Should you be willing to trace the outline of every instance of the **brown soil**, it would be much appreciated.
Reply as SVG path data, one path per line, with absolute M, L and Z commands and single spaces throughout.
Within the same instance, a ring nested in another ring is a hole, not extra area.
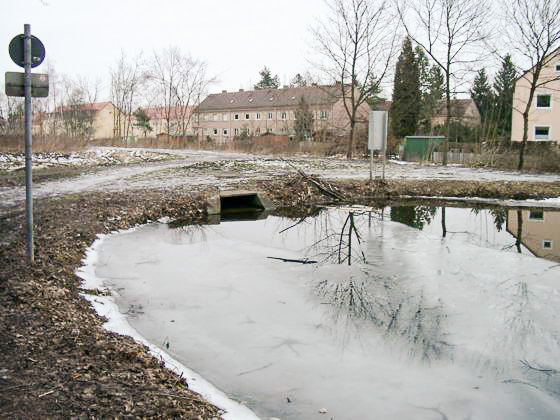
M 177 219 L 203 220 L 205 216 L 206 198 L 204 194 L 192 195 L 186 190 L 162 191 L 150 190 L 113 193 L 89 193 L 37 201 L 35 205 L 35 262 L 30 266 L 25 256 L 24 217 L 22 210 L 0 213 L 0 236 L 5 239 L 0 250 L 0 418 L 57 418 L 144 417 L 206 419 L 219 418 L 220 412 L 188 389 L 186 381 L 164 367 L 162 362 L 149 354 L 146 348 L 129 338 L 105 332 L 102 321 L 80 295 L 80 282 L 74 272 L 80 265 L 86 249 L 92 244 L 98 234 L 126 228 L 165 216 Z M 361 182 L 330 184 L 300 174 L 271 181 L 255 183 L 252 187 L 266 192 L 277 206 L 301 206 L 334 201 L 339 202 L 382 205 L 389 200 L 397 200 L 405 195 L 471 196 L 501 198 L 541 198 L 560 195 L 560 184 L 433 181 L 404 182 L 396 181 L 367 183 Z

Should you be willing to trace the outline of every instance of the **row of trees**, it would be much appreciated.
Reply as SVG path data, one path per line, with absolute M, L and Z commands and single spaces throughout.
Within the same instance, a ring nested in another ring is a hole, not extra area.
M 496 74 L 492 83 L 490 82 L 485 68 L 481 68 L 477 73 L 474 80 L 473 85 L 469 92 L 480 111 L 483 136 L 488 140 L 491 139 L 501 138 L 507 141 L 511 138 L 511 133 L 513 102 L 513 97 L 515 85 L 518 74 L 515 66 L 512 61 L 511 55 L 507 54 L 502 60 L 501 66 L 499 70 Z
M 401 27 L 408 37 L 407 53 L 402 56 L 396 69 L 395 90 L 399 90 L 401 84 L 417 85 L 420 92 L 409 94 L 421 99 L 419 109 L 409 110 L 402 108 L 397 129 L 403 124 L 416 129 L 418 121 L 426 121 L 433 105 L 431 101 L 439 99 L 441 77 L 441 91 L 447 110 L 446 129 L 450 127 L 452 96 L 467 91 L 466 85 L 482 62 L 498 55 L 506 62 L 506 44 L 530 64 L 527 72 L 517 71 L 528 81 L 530 88 L 529 99 L 522 111 L 524 120 L 524 134 L 520 153 L 519 168 L 523 168 L 523 154 L 527 143 L 528 117 L 536 89 L 558 78 L 539 79 L 541 72 L 551 58 L 551 54 L 560 44 L 560 0 L 502 0 L 499 7 L 504 13 L 502 22 L 493 22 L 494 27 L 502 27 L 505 38 L 498 41 L 500 48 L 492 48 L 489 20 L 492 3 L 488 0 L 325 0 L 330 13 L 313 32 L 317 50 L 324 59 L 316 66 L 330 79 L 339 82 L 351 127 L 347 155 L 351 158 L 354 129 L 358 107 L 367 100 L 373 89 L 379 89 L 386 81 L 395 53 L 395 45 L 401 41 Z M 419 64 L 415 74 L 405 76 L 406 68 L 411 62 L 427 63 L 423 56 L 432 64 Z M 448 142 L 444 142 L 444 164 L 447 163 Z M 504 86 L 499 107 L 504 106 L 506 86 Z M 503 121 L 499 124 L 501 130 L 508 130 Z
M 131 57 L 122 52 L 120 57 L 110 71 L 110 99 L 117 109 L 114 114 L 113 129 L 114 138 L 128 138 L 132 132 L 132 120 L 146 133 L 150 129 L 148 114 L 139 107 L 157 106 L 160 110 L 160 116 L 165 122 L 165 130 L 168 135 L 177 134 L 185 135 L 191 116 L 191 107 L 200 101 L 212 80 L 208 75 L 206 63 L 194 58 L 174 46 L 160 51 L 155 51 L 147 60 L 141 54 Z M 88 138 L 91 134 L 91 129 L 95 112 L 92 105 L 97 102 L 100 89 L 100 81 L 93 83 L 84 78 L 73 78 L 59 74 L 51 64 L 47 69 L 50 85 L 48 98 L 34 100 L 35 115 L 47 119 L 43 126 L 50 134 L 62 134 L 67 136 Z M 3 116 L 5 132 L 12 133 L 23 129 L 23 107 L 21 98 L 4 97 L 0 109 L 4 109 Z
M 130 116 L 135 115 L 136 123 L 145 133 L 150 130 L 149 117 L 145 111 L 138 107 L 141 103 L 158 106 L 160 110 L 160 115 L 164 121 L 167 135 L 185 135 L 192 116 L 191 107 L 198 104 L 207 91 L 208 86 L 213 80 L 208 74 L 206 63 L 183 52 L 177 47 L 172 47 L 159 51 L 155 51 L 149 59 L 143 59 L 142 54 L 132 57 L 127 57 L 123 51 L 116 66 L 111 69 L 111 100 L 120 112 L 115 113 L 115 137 L 125 138 L 129 137 L 132 129 Z

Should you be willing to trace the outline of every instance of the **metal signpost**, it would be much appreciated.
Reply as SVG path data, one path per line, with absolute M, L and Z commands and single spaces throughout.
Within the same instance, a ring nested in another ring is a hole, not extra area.
M 33 213 L 32 190 L 32 106 L 31 97 L 48 97 L 48 75 L 32 75 L 31 68 L 36 67 L 42 63 L 45 57 L 45 48 L 39 39 L 31 35 L 30 24 L 24 24 L 24 35 L 18 35 L 12 39 L 9 45 L 9 54 L 15 64 L 24 68 L 24 73 L 6 72 L 5 77 L 5 90 L 7 96 L 25 96 L 25 104 L 24 120 L 25 132 L 25 167 L 26 189 L 26 221 L 27 255 L 31 262 L 34 262 L 33 232 Z
M 386 157 L 387 139 L 388 117 L 388 111 L 370 111 L 369 114 L 368 141 L 368 148 L 370 151 L 370 181 L 373 181 L 373 150 L 380 150 L 383 155 L 383 168 L 382 179 L 385 180 L 385 165 Z

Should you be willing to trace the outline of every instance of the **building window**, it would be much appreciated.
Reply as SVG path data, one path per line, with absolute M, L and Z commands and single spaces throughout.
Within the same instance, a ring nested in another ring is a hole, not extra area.
M 549 94 L 537 94 L 537 96 L 536 107 L 540 109 L 547 109 L 551 108 L 551 95 Z
M 551 240 L 543 240 L 543 249 L 552 249 L 553 247 L 553 241 Z
M 239 120 L 239 114 L 234 114 L 234 120 Z
M 281 118 L 282 120 L 286 120 L 287 118 L 287 114 L 286 112 L 282 112 L 281 114 Z
M 530 210 L 529 213 L 529 220 L 539 221 L 543 221 L 544 219 L 544 211 L 542 210 Z
M 535 126 L 534 131 L 534 140 L 550 140 L 550 127 L 548 126 Z
M 272 112 L 268 112 L 268 119 L 271 120 L 273 119 L 273 114 Z
M 218 129 L 214 128 L 213 130 L 213 134 L 216 135 L 218 135 Z
M 239 128 L 235 128 L 234 131 L 234 135 L 237 136 L 239 135 Z
M 260 112 L 257 112 L 256 115 L 256 120 L 260 120 L 261 118 Z
M 320 111 L 320 119 L 322 119 L 323 120 L 328 118 L 328 112 L 326 111 Z
M 245 114 L 245 119 L 248 120 L 250 119 L 250 114 L 248 113 Z
M 260 128 L 256 128 L 255 133 L 257 134 L 255 135 L 260 135 Z
M 225 113 L 223 115 L 223 121 L 227 121 L 228 119 L 228 115 L 229 114 Z
M 560 72 L 560 63 L 559 63 L 558 64 L 557 63 L 555 67 L 556 71 L 556 72 Z
M 224 136 L 228 136 L 228 130 L 227 129 L 223 129 L 223 134 Z

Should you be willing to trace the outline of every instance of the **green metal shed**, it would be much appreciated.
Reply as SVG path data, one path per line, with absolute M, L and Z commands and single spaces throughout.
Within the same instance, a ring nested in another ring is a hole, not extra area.
M 437 147 L 445 141 L 445 136 L 405 136 L 404 150 L 402 159 L 408 161 L 422 161 L 431 160 L 432 153 Z

